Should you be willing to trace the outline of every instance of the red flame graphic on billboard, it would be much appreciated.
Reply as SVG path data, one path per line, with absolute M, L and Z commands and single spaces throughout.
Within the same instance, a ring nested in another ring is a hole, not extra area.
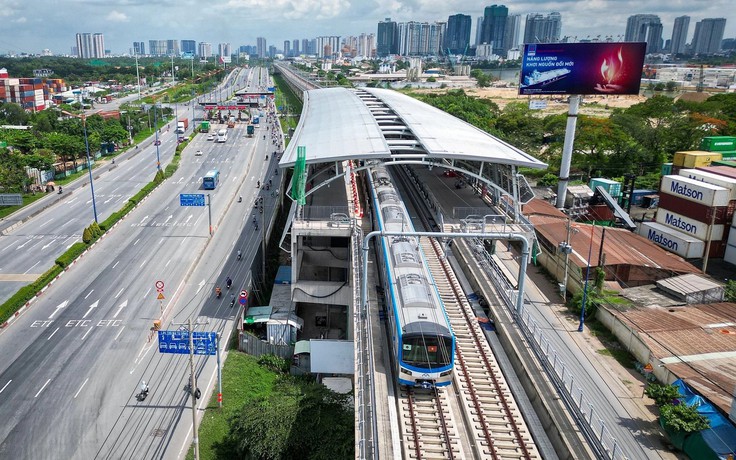
M 621 72 L 623 68 L 623 63 L 622 50 L 620 47 L 617 54 L 617 63 L 615 57 L 605 58 L 602 63 L 600 68 L 601 74 L 607 84 L 613 83 L 617 78 Z

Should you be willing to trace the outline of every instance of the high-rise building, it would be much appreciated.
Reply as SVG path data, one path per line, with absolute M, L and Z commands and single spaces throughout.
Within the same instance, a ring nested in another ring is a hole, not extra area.
M 274 58 L 277 53 L 277 50 L 275 46 L 273 45 L 269 45 L 268 50 L 268 57 Z
M 289 57 L 292 55 L 291 52 L 291 41 L 289 40 L 285 40 L 283 46 L 283 53 L 284 57 Z
M 688 16 L 682 16 L 675 18 L 671 40 L 670 45 L 670 52 L 673 54 L 681 54 L 685 52 L 685 47 L 687 40 L 690 17 Z
M 335 57 L 339 54 L 341 49 L 340 44 L 340 36 L 322 36 L 316 38 L 316 53 L 318 57 L 323 58 L 330 58 Z
M 696 23 L 695 31 L 692 43 L 692 52 L 695 54 L 713 54 L 720 51 L 726 23 L 726 18 L 706 18 Z
M 448 17 L 447 30 L 442 51 L 451 54 L 466 54 L 470 43 L 472 20 L 471 16 L 462 14 L 456 14 Z
M 168 45 L 167 40 L 149 40 L 149 55 L 154 56 L 163 56 L 167 55 Z
M 76 33 L 77 55 L 80 58 L 105 58 L 104 36 L 100 33 Z
M 520 44 L 521 16 L 519 13 L 514 15 L 509 15 L 507 18 L 505 30 L 504 41 L 505 46 L 507 49 L 507 51 L 511 49 L 518 49 Z
M 484 18 L 482 16 L 477 18 L 476 19 L 476 28 L 475 39 L 474 43 L 476 46 L 482 43 L 483 22 Z
M 293 39 L 292 42 L 292 55 L 295 56 L 299 56 L 300 54 L 300 41 L 297 39 Z
M 378 23 L 376 49 L 378 57 L 383 57 L 394 54 L 398 54 L 399 42 L 399 38 L 398 34 L 399 32 L 397 23 L 388 18 Z
M 223 58 L 228 58 L 224 61 L 229 63 L 228 59 L 230 59 L 232 54 L 232 50 L 231 45 L 230 43 L 219 43 L 218 46 L 218 55 Z
M 266 38 L 262 37 L 257 37 L 256 42 L 257 40 L 257 53 L 260 58 L 264 58 L 267 57 L 267 53 L 268 51 Z
M 446 23 L 442 22 L 430 23 L 422 23 L 411 21 L 406 23 L 398 23 L 398 29 L 399 39 L 398 54 L 410 56 L 420 56 L 437 55 L 441 54 L 441 48 L 446 29 Z
M 504 56 L 508 48 L 504 42 L 505 32 L 508 13 L 508 8 L 504 5 L 492 5 L 484 8 L 484 15 L 482 37 L 481 36 L 482 43 L 492 44 L 493 53 Z
M 660 19 L 657 15 L 649 14 L 638 14 L 628 17 L 627 24 L 624 40 L 628 42 L 647 42 L 646 53 L 659 53 L 662 49 L 662 25 Z
M 528 14 L 526 18 L 526 23 L 524 37 L 524 43 L 555 43 L 559 41 L 561 34 L 561 17 L 560 13 L 554 12 L 545 16 L 542 14 L 536 13 Z
M 198 54 L 201 60 L 205 60 L 212 56 L 212 46 L 210 43 L 206 42 L 200 42 L 198 46 Z
M 133 42 L 133 53 L 136 55 L 141 56 L 146 54 L 145 51 L 145 43 L 141 41 L 142 42 Z
M 195 40 L 181 40 L 181 54 L 189 56 L 193 56 L 197 54 L 197 46 Z

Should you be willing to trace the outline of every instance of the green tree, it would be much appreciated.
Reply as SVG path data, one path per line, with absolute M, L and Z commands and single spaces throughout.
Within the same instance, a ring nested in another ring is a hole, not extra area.
M 0 148 L 0 192 L 5 193 L 24 193 L 30 180 L 24 170 L 25 163 L 21 154 L 14 154 L 8 149 L 4 148 Z
M 19 104 L 8 102 L 0 102 L 0 124 L 7 125 L 27 125 L 29 118 L 28 114 Z
M 728 280 L 726 284 L 725 291 L 725 300 L 728 302 L 736 302 L 736 280 Z
M 476 79 L 478 86 L 482 88 L 490 86 L 491 79 L 486 73 L 479 69 L 473 69 L 470 74 L 472 78 Z
M 708 419 L 704 416 L 698 413 L 696 407 L 682 403 L 675 405 L 669 404 L 665 405 L 660 408 L 661 415 L 665 427 L 672 429 L 678 432 L 693 433 L 707 429 L 710 425 Z
M 82 237 L 83 241 L 85 244 L 89 244 L 92 240 L 92 232 L 91 232 L 89 227 L 88 227 L 84 229 Z
M 45 136 L 43 140 L 44 147 L 53 151 L 62 162 L 73 162 L 74 166 L 76 167 L 78 156 L 85 151 L 83 140 L 75 136 L 68 134 L 54 132 Z
M 647 384 L 645 391 L 646 395 L 653 399 L 658 407 L 660 407 L 669 404 L 681 397 L 679 390 L 675 385 L 663 385 L 655 383 Z
M 544 139 L 544 121 L 536 116 L 534 112 L 528 108 L 527 104 L 523 102 L 515 102 L 506 105 L 502 112 L 495 121 L 495 129 L 501 138 L 519 148 L 533 154 L 538 154 Z

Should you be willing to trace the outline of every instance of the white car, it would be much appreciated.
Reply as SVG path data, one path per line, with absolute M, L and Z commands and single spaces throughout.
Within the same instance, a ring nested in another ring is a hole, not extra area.
M 195 156 L 202 156 L 203 154 L 204 153 L 200 150 L 198 150 L 195 152 Z
M 209 134 L 207 137 L 207 140 L 210 141 L 214 140 L 215 136 L 213 134 Z

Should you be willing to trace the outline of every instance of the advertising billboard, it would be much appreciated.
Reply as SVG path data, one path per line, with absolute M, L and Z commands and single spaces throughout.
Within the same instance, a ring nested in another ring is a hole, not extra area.
M 628 42 L 624 43 L 575 43 L 525 44 L 520 75 L 519 95 L 548 94 L 638 94 L 639 90 L 646 47 L 646 43 Z

